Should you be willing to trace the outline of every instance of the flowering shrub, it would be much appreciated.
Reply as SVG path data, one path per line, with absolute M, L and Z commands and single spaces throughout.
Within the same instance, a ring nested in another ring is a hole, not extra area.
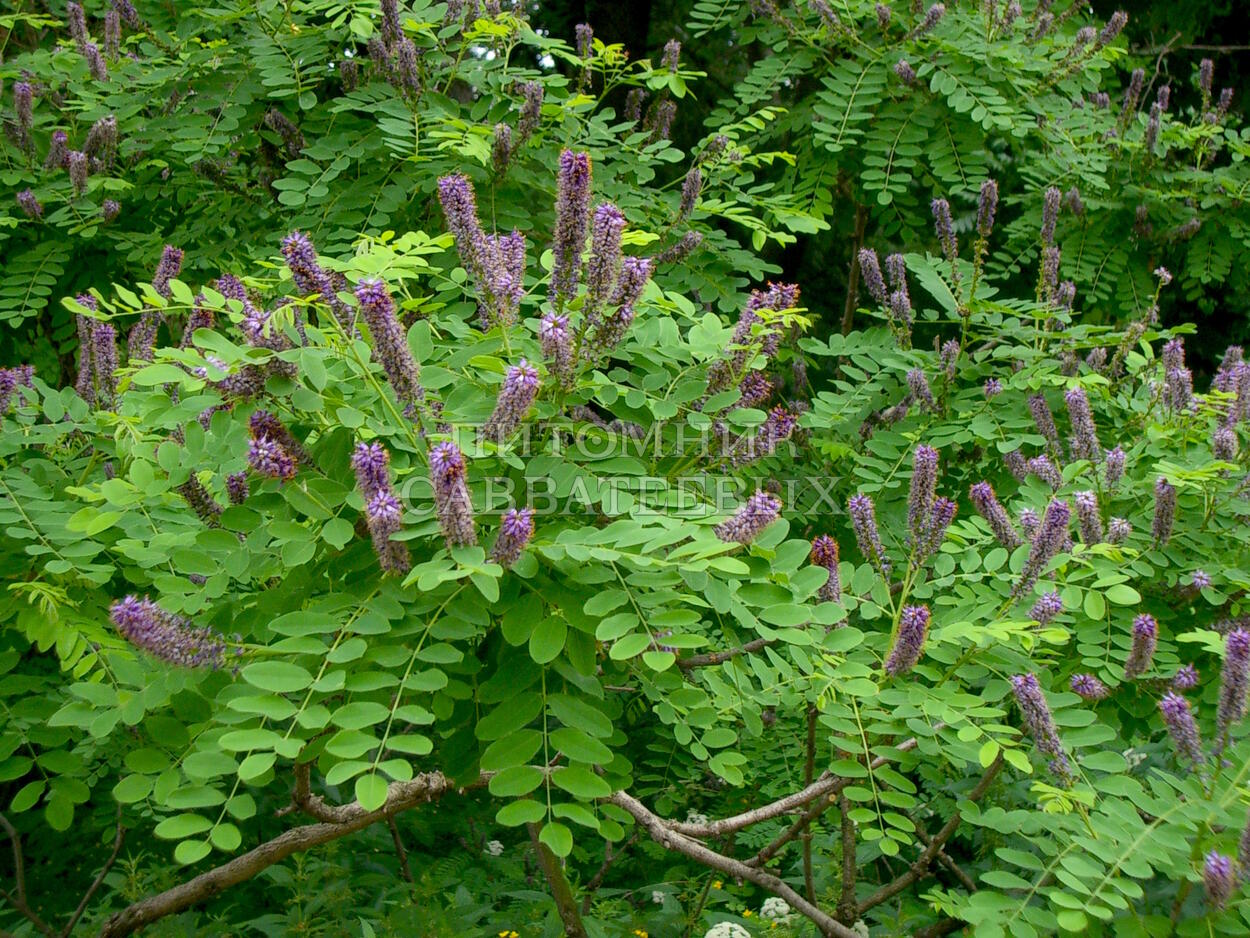
M 670 229 L 703 196 L 687 171 L 682 193 L 629 185 L 592 120 L 529 183 L 551 197 L 503 208 L 499 179 L 544 114 L 530 86 L 508 131 L 491 130 L 491 174 L 442 156 L 419 161 L 432 214 L 422 227 L 324 239 L 294 227 L 238 258 L 161 244 L 148 281 L 96 282 L 59 303 L 77 341 L 70 380 L 16 363 L 0 373 L 0 548 L 9 584 L 0 607 L 0 821 L 15 860 L 0 916 L 21 933 L 211 932 L 215 923 L 305 932 L 360 906 L 364 934 L 751 934 L 764 925 L 825 935 L 1139 933 L 1239 929 L 1250 871 L 1246 529 L 1250 488 L 1241 436 L 1250 421 L 1250 365 L 1234 345 L 1210 381 L 1195 381 L 1184 346 L 1193 329 L 1160 327 L 1156 308 L 1172 277 L 1164 267 L 1121 324 L 1083 316 L 1056 237 L 1073 212 L 1053 186 L 1002 205 L 995 181 L 977 182 L 973 227 L 958 226 L 943 192 L 925 208 L 939 254 L 856 247 L 866 295 L 847 333 L 820 333 L 798 284 L 706 284 L 744 251 L 721 232 L 696 252 Z M 456 34 L 525 29 L 505 13 L 439 26 L 384 3 L 377 23 L 361 18 L 375 80 L 361 86 L 421 115 L 422 64 Z M 131 6 L 116 4 L 98 48 L 74 5 L 67 17 L 83 75 L 131 68 L 110 50 Z M 990 259 L 1028 226 L 1038 264 L 1024 286 Z M 308 141 L 287 117 L 266 112 L 265 125 L 296 164 Z M 611 54 L 583 30 L 577 56 L 529 32 L 526 40 L 584 64 Z M 667 97 L 644 132 L 661 155 Z M 64 854 L 90 856 L 90 867 L 51 877 Z M 275 888 L 291 898 L 283 923 L 268 913 Z M 640 83 L 680 73 L 665 68 L 638 67 Z

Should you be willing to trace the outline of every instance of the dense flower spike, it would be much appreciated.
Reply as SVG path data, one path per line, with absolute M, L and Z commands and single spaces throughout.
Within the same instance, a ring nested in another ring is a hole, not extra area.
M 714 531 L 717 537 L 726 542 L 731 542 L 747 545 L 756 539 L 762 531 L 778 519 L 782 505 L 780 499 L 769 493 L 757 490 L 738 511 L 734 516 L 715 526 Z
M 680 198 L 677 221 L 684 221 L 690 217 L 701 193 L 703 184 L 702 172 L 697 165 L 691 167 L 684 180 Z
M 958 269 L 956 265 L 958 253 L 958 246 L 952 221 L 949 203 L 944 199 L 934 199 L 931 203 L 931 209 L 934 217 L 936 233 L 944 254 L 952 269 L 953 276 L 958 280 Z
M 730 457 L 731 463 L 736 466 L 745 465 L 776 452 L 777 447 L 791 436 L 801 416 L 782 405 L 778 405 L 771 410 L 764 422 L 752 434 L 745 434 L 733 447 Z
M 885 304 L 887 300 L 887 295 L 885 283 L 883 279 L 876 252 L 870 248 L 864 248 L 859 251 L 858 256 L 859 267 L 865 288 L 878 303 Z
M 281 421 L 268 410 L 255 410 L 249 418 L 249 431 L 254 438 L 267 438 L 276 442 L 299 464 L 312 466 L 312 460 L 301 444 Z
M 1093 674 L 1085 673 L 1073 674 L 1070 680 L 1070 686 L 1073 692 L 1085 700 L 1091 702 L 1104 699 L 1110 695 L 1110 689 Z
M 888 578 L 890 563 L 886 556 L 879 534 L 875 511 L 875 505 L 870 495 L 856 494 L 849 499 L 848 508 L 860 553 Z
M 692 231 L 687 231 L 679 241 L 652 257 L 654 268 L 674 263 L 688 256 L 702 243 L 703 237 L 702 232 Z
M 1176 691 L 1184 691 L 1192 689 L 1197 686 L 1199 679 L 1199 674 L 1196 668 L 1191 664 L 1185 664 L 1177 670 L 1171 681 L 1171 688 Z
M 614 312 L 598 324 L 592 342 L 585 347 L 585 360 L 593 360 L 597 355 L 610 351 L 621 342 L 635 317 L 635 307 L 652 274 L 652 262 L 650 258 L 638 257 L 626 257 L 622 263 L 616 289 L 611 299 L 611 305 L 616 307 Z
M 1029 396 L 1027 403 L 1035 425 L 1055 454 L 1059 454 L 1061 450 L 1058 432 L 1054 419 L 1044 395 L 1039 393 Z
M 296 461 L 276 440 L 264 436 L 252 438 L 249 445 L 248 456 L 249 465 L 260 475 L 285 481 L 294 477 L 296 473 Z
M 1154 490 L 1155 498 L 1155 507 L 1152 526 L 1152 537 L 1156 545 L 1160 547 L 1166 545 L 1171 535 L 1175 514 L 1177 493 L 1175 487 L 1168 483 L 1165 477 L 1161 476 L 1157 479 Z
M 402 508 L 392 488 L 388 472 L 389 454 L 379 442 L 368 444 L 359 442 L 353 451 L 352 462 L 358 486 L 365 503 L 365 518 L 380 565 L 385 573 L 405 573 L 411 566 L 408 550 L 403 543 L 393 541 L 392 536 L 400 531 L 402 526 Z
M 1056 491 L 1063 486 L 1063 480 L 1061 474 L 1048 457 L 1044 455 L 1039 455 L 1028 460 L 1026 464 L 1028 472 L 1036 476 Z
M 1033 738 L 1039 751 L 1049 759 L 1049 768 L 1056 777 L 1066 784 L 1071 782 L 1070 763 L 1060 740 L 1048 705 L 1035 675 L 1028 673 L 1011 677 L 1012 690 L 1025 728 Z
M 1109 522 L 1107 532 L 1107 542 L 1114 545 L 1123 544 L 1132 533 L 1132 528 L 1130 523 L 1126 519 L 1118 517 L 1112 517 Z
M 296 287 L 304 294 L 317 295 L 329 306 L 336 320 L 345 331 L 354 334 L 352 310 L 339 298 L 334 279 L 320 266 L 315 248 L 306 235 L 299 231 L 293 231 L 282 241 L 282 251 Z
M 1055 555 L 1059 553 L 1067 539 L 1070 520 L 1070 508 L 1066 501 L 1056 498 L 1048 504 L 1036 534 L 1033 538 L 1030 551 L 1012 595 L 1015 599 L 1024 596 L 1036 583 L 1046 566 Z
M 1056 226 L 1062 198 L 1062 192 L 1056 187 L 1049 187 L 1044 191 L 1042 221 L 1040 233 L 1042 246 L 1048 247 L 1053 245 Z
M 931 411 L 937 412 L 937 405 L 928 383 L 925 373 L 920 369 L 912 369 L 907 374 L 907 382 L 911 400 L 920 404 Z
M 1124 665 L 1126 680 L 1139 677 L 1151 668 L 1157 643 L 1158 627 L 1153 616 L 1143 613 L 1134 618 L 1132 626 L 1132 643 L 1129 655 Z
M 91 358 L 93 374 L 93 381 L 99 403 L 103 406 L 109 406 L 115 398 L 117 381 L 116 372 L 118 365 L 116 329 L 111 324 L 97 321 L 93 323 L 91 333 L 92 349 Z
M 572 378 L 573 355 L 572 338 L 569 331 L 568 317 L 547 312 L 542 318 L 539 329 L 540 342 L 548 369 L 558 385 L 566 388 L 571 384 Z
M 112 605 L 110 612 L 111 621 L 119 633 L 131 644 L 153 656 L 172 665 L 189 668 L 202 667 L 218 668 L 224 664 L 226 646 L 220 637 L 208 629 L 194 626 L 184 618 L 170 614 L 146 597 L 142 599 L 130 595 Z
M 597 323 L 599 309 L 607 302 L 621 269 L 621 254 L 622 238 L 626 223 L 624 215 L 614 204 L 606 202 L 595 207 L 591 224 L 591 249 L 586 272 L 587 294 L 582 313 L 588 323 Z
M 362 317 L 368 325 L 374 356 L 384 370 L 397 398 L 406 406 L 406 415 L 413 417 L 426 396 L 419 382 L 419 368 L 412 354 L 405 331 L 399 321 L 393 299 L 385 283 L 377 279 L 367 279 L 360 282 L 355 291 Z
M 434 496 L 436 512 L 448 548 L 476 545 L 477 541 L 473 511 L 467 485 L 465 457 L 453 442 L 441 442 L 432 447 L 429 454 L 430 478 Z
M 511 507 L 503 515 L 497 537 L 491 553 L 491 560 L 506 569 L 511 568 L 519 558 L 534 534 L 533 510 L 528 508 L 516 509 Z
M 1029 472 L 1027 462 L 1020 450 L 1014 450 L 1002 455 L 1004 464 L 1012 476 L 1019 482 L 1025 482 Z
M 913 457 L 913 470 L 910 488 L 907 519 L 909 532 L 909 538 L 913 547 L 917 547 L 925 541 L 929 529 L 930 517 L 936 495 L 938 452 L 933 448 L 922 444 L 916 447 Z
M 820 602 L 841 602 L 841 585 L 839 567 L 839 548 L 837 542 L 828 535 L 820 535 L 812 541 L 810 556 L 812 564 L 825 568 L 828 572 L 828 578 L 818 591 L 817 595 Z
M 993 229 L 998 202 L 998 187 L 996 181 L 992 179 L 987 179 L 982 184 L 979 197 L 977 219 L 977 231 L 980 238 L 989 239 Z
M 27 217 L 33 219 L 42 217 L 43 213 L 43 207 L 36 197 L 34 193 L 29 187 L 17 193 L 16 198 L 17 203 Z
M 745 375 L 740 383 L 741 398 L 738 406 L 747 407 L 754 407 L 767 401 L 772 394 L 774 389 L 772 383 L 762 371 L 750 371 Z
M 1071 451 L 1074 459 L 1087 459 L 1095 462 L 1102 456 L 1103 452 L 1096 430 L 1087 396 L 1083 388 L 1077 387 L 1069 390 L 1065 393 L 1065 400 L 1073 432 Z
M 1082 541 L 1087 545 L 1093 545 L 1103 542 L 1104 536 L 1100 511 L 1096 493 L 1087 490 L 1073 493 L 1073 501 L 1075 505 Z
M 971 486 L 969 492 L 971 501 L 978 512 L 987 522 L 996 540 L 1010 552 L 1023 543 L 1006 510 L 999 501 L 990 483 L 985 480 Z
M 524 358 L 516 365 L 508 369 L 493 412 L 486 424 L 481 428 L 480 436 L 501 443 L 515 432 L 531 406 L 537 394 L 540 382 L 538 373 Z
M 89 160 L 86 154 L 77 150 L 71 150 L 67 155 L 67 169 L 75 195 L 82 195 L 87 188 L 89 175 Z
M 996 378 L 990 378 L 985 381 L 983 388 L 984 395 L 987 400 L 992 399 L 1002 392 L 1002 385 L 1000 380 Z
M 1224 909 L 1236 887 L 1232 858 L 1213 850 L 1205 856 L 1203 868 L 1203 879 L 1206 898 L 1209 904 L 1217 909 Z
M 1104 481 L 1109 490 L 1115 490 L 1124 472 L 1126 460 L 1126 453 L 1119 445 L 1111 450 L 1107 451 L 1104 458 Z
M 182 250 L 174 246 L 166 244 L 163 250 L 152 280 L 152 285 L 155 291 L 167 300 L 171 296 L 169 282 L 178 276 L 181 270 L 184 255 Z
M 245 502 L 249 494 L 249 487 L 246 473 L 238 472 L 226 476 L 226 489 L 229 502 L 233 505 L 240 505 Z
M 1188 701 L 1181 695 L 1168 690 L 1163 696 L 1159 705 L 1162 716 L 1178 758 L 1200 766 L 1203 761 L 1202 745 L 1199 731 Z
M 559 310 L 575 297 L 580 273 L 580 255 L 587 236 L 592 170 L 589 154 L 564 149 L 560 157 L 557 185 L 556 220 L 553 235 L 553 263 L 550 282 L 550 300 Z
M 918 662 L 922 654 L 929 627 L 930 612 L 927 606 L 906 606 L 902 611 L 899 622 L 897 636 L 884 665 L 885 672 L 893 677 L 912 669 Z
M 211 527 L 216 527 L 223 510 L 200 481 L 197 475 L 193 472 L 183 484 L 177 486 L 177 491 L 181 494 L 193 511 L 203 523 Z
M 1063 611 L 1063 603 L 1060 594 L 1055 590 L 1042 595 L 1034 604 L 1029 613 L 1030 617 L 1043 626 L 1047 625 L 1052 619 Z
M 1225 640 L 1225 651 L 1222 669 L 1219 702 L 1217 710 L 1217 751 L 1222 751 L 1233 724 L 1246 714 L 1247 690 L 1250 685 L 1250 632 L 1239 628 L 1229 632 Z

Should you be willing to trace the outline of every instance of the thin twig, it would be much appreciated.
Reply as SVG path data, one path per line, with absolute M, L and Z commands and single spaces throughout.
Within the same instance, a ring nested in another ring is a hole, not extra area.
M 387 824 L 391 834 L 400 865 L 400 872 L 403 879 L 409 883 L 414 882 L 409 865 L 406 851 L 403 845 L 397 825 L 393 817 L 387 817 Z
M 806 825 L 802 833 L 802 855 L 805 891 L 808 901 L 814 904 L 816 900 L 812 856 L 812 834 L 810 825 Z M 816 723 L 817 711 L 815 706 L 809 706 L 807 713 L 806 757 L 804 769 L 804 786 L 810 785 L 814 775 L 816 736 Z
M 849 799 L 840 792 L 838 799 L 840 814 L 842 864 L 840 896 L 837 908 L 839 919 L 845 923 L 853 923 L 858 917 L 857 901 L 855 896 L 856 880 L 856 848 L 857 838 L 854 820 L 849 817 L 850 805 Z
M 614 850 L 610 841 L 605 841 L 605 858 L 599 869 L 583 887 L 585 894 L 580 911 L 585 915 L 589 913 L 594 893 L 599 887 L 608 871 L 626 852 L 631 845 L 636 841 L 638 834 L 635 830 L 620 847 Z
M 737 647 L 715 652 L 691 656 L 684 658 L 678 659 L 676 663 L 681 670 L 688 670 L 710 666 L 715 666 L 738 656 L 756 651 L 774 644 L 777 639 L 756 639 Z
M 104 865 L 97 876 L 82 897 L 75 911 L 61 933 L 62 938 L 68 938 L 76 924 L 84 913 L 91 899 L 102 884 L 107 874 L 114 864 L 119 854 L 124 839 L 125 829 L 122 823 L 122 806 L 118 804 L 116 814 L 116 831 L 112 850 Z
M 57 933 L 28 905 L 26 889 L 24 857 L 19 833 L 4 815 L 0 812 L 0 825 L 9 837 L 11 842 L 15 871 L 15 894 L 11 894 L 4 890 L 0 890 L 0 894 L 21 914 L 25 917 L 42 933 L 50 938 L 57 938 Z

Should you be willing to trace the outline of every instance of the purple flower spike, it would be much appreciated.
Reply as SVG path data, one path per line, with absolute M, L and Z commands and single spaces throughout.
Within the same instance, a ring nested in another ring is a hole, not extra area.
M 1051 246 L 1054 242 L 1055 230 L 1061 203 L 1062 193 L 1057 187 L 1050 187 L 1045 190 L 1043 204 L 1043 209 L 1041 229 L 1041 241 L 1044 246 Z
M 407 546 L 390 538 L 402 529 L 402 508 L 392 488 L 388 470 L 389 454 L 379 442 L 368 444 L 359 442 L 353 451 L 352 462 L 358 488 L 365 502 L 365 518 L 380 565 L 385 573 L 406 573 L 411 566 Z
M 1107 534 L 1107 542 L 1114 545 L 1123 544 L 1132 533 L 1132 525 L 1125 519 L 1117 517 L 1110 518 Z
M 1215 459 L 1225 462 L 1231 462 L 1235 461 L 1239 448 L 1239 442 L 1235 430 L 1228 426 L 1220 426 L 1214 432 L 1212 438 L 1212 454 Z
M 1061 452 L 1059 435 L 1051 412 L 1044 396 L 1041 393 L 1029 396 L 1027 403 L 1034 422 L 1039 432 L 1046 440 L 1053 452 L 1057 453 Z
M 620 343 L 635 317 L 635 307 L 652 273 L 652 262 L 650 258 L 628 257 L 622 263 L 616 289 L 611 299 L 611 304 L 617 307 L 616 311 L 598 324 L 593 341 L 585 347 L 585 358 L 590 361 L 597 355 L 611 350 Z
M 153 277 L 152 284 L 157 293 L 168 299 L 170 295 L 169 282 L 178 276 L 181 270 L 184 255 L 182 250 L 171 245 L 165 245 L 161 257 Z
M 1234 723 L 1245 715 L 1246 709 L 1247 688 L 1250 682 L 1250 631 L 1235 629 L 1226 635 L 1224 661 L 1222 666 L 1220 696 L 1217 711 L 1217 724 L 1218 738 L 1216 746 L 1217 753 L 1222 750 Z
M 978 203 L 977 228 L 979 238 L 988 239 L 991 235 L 994 224 L 998 201 L 998 188 L 995 180 L 987 179 L 982 184 Z
M 337 321 L 344 330 L 354 333 L 352 310 L 338 296 L 334 281 L 318 262 L 316 250 L 308 237 L 299 231 L 292 231 L 282 242 L 281 249 L 297 289 L 304 295 L 320 295 L 322 301 L 329 305 Z
M 779 518 L 782 505 L 780 499 L 766 492 L 757 491 L 748 499 L 746 503 L 735 515 L 714 528 L 715 535 L 723 541 L 746 545 L 751 543 L 770 525 Z
M 884 665 L 885 672 L 893 677 L 912 669 L 920 659 L 928 632 L 930 617 L 930 612 L 927 606 L 908 606 L 903 609 L 900 618 L 897 637 Z
M 1166 545 L 1171 535 L 1175 514 L 1177 493 L 1175 487 L 1168 483 L 1165 477 L 1160 476 L 1156 481 L 1155 490 L 1155 509 L 1152 526 L 1152 537 L 1156 545 L 1160 547 Z
M 1027 463 L 1022 453 L 1018 450 L 1014 450 L 1003 455 L 1003 461 L 1006 467 L 1013 477 L 1019 482 L 1025 482 L 1029 471 Z
M 278 443 L 298 464 L 312 465 L 312 460 L 301 444 L 277 417 L 265 410 L 256 410 L 249 419 L 249 431 L 254 438 L 268 438 Z
M 170 614 L 145 597 L 141 600 L 131 595 L 113 604 L 110 610 L 110 617 L 116 629 L 127 641 L 156 658 L 176 666 L 189 668 L 204 667 L 216 668 L 222 666 L 225 656 L 225 645 L 220 637 L 206 628 L 195 627 L 186 619 Z
M 1199 731 L 1188 701 L 1178 694 L 1168 691 L 1163 696 L 1160 702 L 1160 711 L 1173 743 L 1178 758 L 1199 765 L 1203 762 L 1202 748 Z
M 928 383 L 925 373 L 920 369 L 912 369 L 907 374 L 907 381 L 911 399 L 917 402 L 931 411 L 936 412 L 937 406 Z
M 436 513 L 448 547 L 471 546 L 477 544 L 477 538 L 472 507 L 467 486 L 465 459 L 459 448 L 453 442 L 441 442 L 431 448 L 429 455 L 430 476 L 435 502 Z
M 491 560 L 506 569 L 511 568 L 519 558 L 534 534 L 533 510 L 528 508 L 519 509 L 511 508 L 504 513 L 497 538 L 492 550 Z
M 553 236 L 553 264 L 551 276 L 551 302 L 559 310 L 576 295 L 580 269 L 580 255 L 587 236 L 592 169 L 589 155 L 565 149 L 560 156 L 557 186 L 556 221 Z
M 1208 903 L 1216 909 L 1223 909 L 1237 886 L 1234 876 L 1233 862 L 1231 858 L 1216 851 L 1212 851 L 1204 858 L 1203 873 L 1203 882 Z M 1203 60 L 1206 64 L 1211 60 Z
M 186 481 L 176 488 L 200 520 L 209 527 L 217 527 L 223 510 L 193 472 Z
M 1244 884 L 1250 881 L 1250 812 L 1248 812 L 1247 819 L 1239 838 L 1237 862 L 1240 882 Z
M 1126 458 L 1125 452 L 1119 445 L 1106 452 L 1104 463 L 1104 479 L 1108 488 L 1114 490 L 1124 473 Z
M 626 223 L 623 213 L 614 204 L 605 202 L 595 208 L 591 225 L 591 249 L 587 267 L 587 295 L 584 308 L 584 315 L 588 323 L 598 323 L 598 311 L 607 300 L 620 270 L 622 238 Z
M 837 542 L 828 535 L 820 535 L 812 541 L 810 559 L 813 564 L 825 568 L 828 572 L 828 578 L 820 588 L 817 595 L 820 602 L 841 602 L 841 588 L 839 568 L 839 550 Z
M 252 439 L 249 445 L 248 462 L 258 474 L 285 481 L 293 478 L 296 472 L 296 464 L 294 458 L 276 441 L 268 437 L 258 437 Z
M 1092 491 L 1081 491 L 1073 494 L 1073 501 L 1076 507 L 1077 518 L 1082 540 L 1087 545 L 1092 545 L 1100 543 L 1104 540 L 1104 535 L 1097 495 Z
M 419 382 L 419 368 L 413 356 L 404 330 L 397 317 L 395 304 L 385 283 L 377 278 L 360 281 L 355 291 L 362 317 L 368 325 L 374 357 L 381 365 L 399 401 L 404 404 L 412 417 L 425 399 L 425 393 Z
M 1056 499 L 1050 502 L 1046 509 L 1038 531 L 1032 542 L 1030 551 L 1013 594 L 1017 599 L 1027 593 L 1036 583 L 1046 566 L 1062 548 L 1067 538 L 1070 519 L 1070 509 L 1067 501 Z
M 508 369 L 493 412 L 486 424 L 481 429 L 481 437 L 501 443 L 515 432 L 535 399 L 539 388 L 539 373 L 522 358 L 517 365 Z
M 1086 701 L 1092 702 L 1104 699 L 1110 695 L 1110 689 L 1100 680 L 1092 674 L 1086 673 L 1073 674 L 1070 680 L 1070 686 L 1073 691 Z
M 958 251 L 957 240 L 954 232 L 949 203 L 944 199 L 934 199 L 931 203 L 931 209 L 934 217 L 936 233 L 947 261 L 953 266 L 956 262 Z
M 1102 455 L 1103 451 L 1098 439 L 1088 400 L 1084 389 L 1077 387 L 1065 392 L 1065 401 L 1073 431 L 1072 450 L 1073 458 L 1095 461 Z
M 778 405 L 770 411 L 764 423 L 759 426 L 753 434 L 745 435 L 734 446 L 730 456 L 731 463 L 736 466 L 745 465 L 774 453 L 779 445 L 791 436 L 798 422 L 800 414 L 793 412 L 783 405 Z
M 1043 626 L 1047 625 L 1052 619 L 1063 611 L 1063 603 L 1059 593 L 1054 590 L 1041 596 L 1034 604 L 1029 613 L 1030 617 Z
M 857 493 L 848 500 L 848 508 L 859 549 L 862 555 L 880 571 L 884 577 L 888 578 L 890 567 L 879 534 L 875 513 L 875 506 L 870 496 Z
M 997 498 L 992 486 L 985 480 L 970 487 L 970 498 L 979 514 L 987 521 L 996 540 L 1010 552 L 1023 543 L 1008 514 Z
M 859 267 L 865 287 L 869 293 L 878 303 L 885 304 L 887 300 L 887 293 L 876 252 L 870 248 L 865 248 L 860 250 L 858 255 Z
M 229 501 L 233 505 L 240 505 L 245 502 L 249 494 L 249 488 L 246 473 L 240 472 L 228 475 L 226 479 L 226 488 Z
M 1172 689 L 1179 692 L 1192 689 L 1197 686 L 1199 679 L 1199 674 L 1195 666 L 1191 664 L 1187 664 L 1179 668 L 1171 681 L 1171 685 Z
M 539 328 L 540 342 L 549 372 L 555 378 L 558 385 L 565 388 L 571 386 L 573 375 L 573 352 L 568 317 L 547 312 L 542 319 Z
M 1034 675 L 1027 673 L 1011 677 L 1012 688 L 1024 726 L 1034 740 L 1039 751 L 1049 759 L 1049 768 L 1054 775 L 1067 785 L 1072 779 L 1069 761 L 1058 735 L 1049 706 Z
M 1039 455 L 1028 460 L 1026 464 L 1028 472 L 1036 476 L 1056 491 L 1063 486 L 1063 479 L 1058 470 L 1047 456 Z
M 1132 644 L 1129 656 L 1125 663 L 1125 679 L 1133 679 L 1139 677 L 1150 669 L 1157 642 L 1158 628 L 1156 620 L 1150 614 L 1141 614 L 1134 619 L 1132 630 Z
M 43 207 L 29 187 L 17 193 L 16 200 L 19 206 L 27 217 L 32 219 L 41 218 L 43 214 Z
M 932 509 L 936 494 L 938 453 L 936 449 L 923 444 L 916 447 L 913 458 L 913 471 L 909 495 L 908 514 L 908 526 L 912 545 L 918 547 L 926 538 Z

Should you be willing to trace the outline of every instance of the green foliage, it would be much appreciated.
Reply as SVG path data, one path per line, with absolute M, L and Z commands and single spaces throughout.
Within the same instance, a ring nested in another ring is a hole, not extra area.
M 1070 100 L 1096 93 L 1120 49 L 1070 54 L 1078 16 L 1035 40 L 1032 10 L 1011 30 L 987 22 L 982 9 L 952 9 L 929 31 L 900 5 L 884 30 L 866 2 L 837 9 L 697 2 L 689 29 L 765 50 L 708 119 L 708 136 L 688 155 L 663 133 L 665 108 L 686 105 L 702 74 L 631 58 L 599 36 L 587 61 L 516 14 L 414 3 L 385 41 L 373 4 L 244 2 L 180 13 L 146 3 L 102 81 L 50 16 L 14 13 L 5 84 L 29 72 L 39 86 L 30 126 L 6 111 L 1 317 L 38 366 L 29 384 L 11 370 L 0 435 L 0 813 L 26 876 L 0 897 L 6 929 L 118 934 L 141 900 L 317 831 L 334 835 L 153 915 L 152 934 L 553 935 L 726 935 L 727 922 L 770 934 L 909 934 L 962 922 L 976 935 L 1238 933 L 1250 919 L 1243 890 L 1222 908 L 1200 886 L 1207 852 L 1239 857 L 1250 757 L 1224 634 L 1246 623 L 1246 369 L 1232 360 L 1209 392 L 1194 396 L 1177 329 L 1158 325 L 1160 299 L 1235 281 L 1244 139 L 1175 103 L 1154 157 L 1142 151 L 1143 121 Z M 853 245 L 904 243 L 910 319 L 851 299 L 856 330 L 819 329 L 843 297 L 743 289 L 777 270 L 756 253 L 823 237 L 848 203 L 862 220 Z M 566 147 L 592 155 L 594 196 L 622 209 L 625 252 L 656 264 L 633 306 L 552 289 L 559 156 Z M 437 207 L 438 178 L 466 172 L 487 234 L 518 230 L 530 251 L 517 321 L 481 322 L 482 274 Z M 1035 270 L 1042 187 L 1077 183 L 1085 206 L 1060 216 L 1061 273 L 1081 287 L 1074 311 Z M 73 386 L 79 338 L 160 321 L 156 350 Z M 84 191 L 43 158 L 57 128 L 78 148 L 105 114 L 117 117 L 118 158 L 99 149 Z M 452 440 L 464 454 L 476 537 L 455 545 L 431 447 Z M 517 433 L 483 440 L 510 367 L 539 365 L 541 386 Z M 352 461 L 360 443 L 381 443 L 401 517 L 387 530 Z M 1175 754 L 1158 702 L 1169 688 L 1186 691 L 1205 745 L 1199 766 Z M 958 503 L 958 516 L 923 549 L 919 445 L 939 451 L 936 495 Z M 1080 493 L 1096 507 L 1041 557 L 1025 518 Z M 963 259 L 928 254 L 931 193 L 954 200 Z M 253 452 L 261 410 L 285 427 L 292 472 L 267 470 Z M 991 481 L 1021 543 L 1003 545 L 964 493 Z M 725 524 L 755 492 L 777 495 L 781 515 L 736 541 Z M 532 507 L 536 531 L 513 563 L 500 554 L 503 511 Z M 1003 183 L 999 228 L 987 239 L 971 223 L 976 192 L 992 176 Z M 915 666 L 889 668 L 916 605 L 931 615 Z M 543 341 L 545 315 L 568 315 L 577 353 L 567 368 Z M 1051 742 L 1010 679 L 1035 673 L 1057 732 Z M 322 282 L 278 246 L 296 228 L 321 248 Z M 1126 674 L 1137 616 L 1159 623 L 1145 672 Z M 847 516 L 854 495 L 873 499 L 882 557 Z M 167 284 L 146 282 L 165 242 L 186 248 L 183 270 Z M 394 323 L 361 300 L 360 283 L 378 278 L 397 304 Z M 1066 393 L 1088 397 L 1099 445 L 1064 415 Z M 761 930 L 768 897 L 815 905 Z M 522 128 L 528 80 L 545 91 L 537 130 Z M 411 354 L 424 395 L 405 398 L 395 367 Z M 126 623 L 124 597 L 149 597 L 147 632 Z M 1071 691 L 1074 675 L 1094 675 L 1110 693 L 1092 702 Z M 1176 284 L 1154 270 L 1158 250 L 1185 253 Z M 1019 456 L 1051 458 L 1061 477 L 1011 470 Z M 637 122 L 615 109 L 638 88 L 652 93 Z M 813 539 L 834 537 L 838 595 Z M 1076 441 L 1048 438 L 1037 394 Z M 1204 223 L 1183 245 L 1170 235 L 1198 210 Z M 403 40 L 414 44 L 418 82 L 404 82 Z M 44 207 L 39 220 L 15 207 L 27 187 Z M 594 317 L 616 317 L 624 338 L 608 343 Z M 1053 590 L 1063 610 L 1035 617 L 1033 603 Z M 507 160 L 496 158 L 499 123 L 514 134 Z M 1101 457 L 1114 446 L 1126 454 L 1122 478 Z M 672 259 L 688 231 L 703 236 L 694 252 Z M 915 87 L 894 72 L 900 56 L 915 63 Z M 98 219 L 104 197 L 123 203 L 113 222 Z M 1201 674 L 1195 688 L 1174 683 L 1187 664 Z

